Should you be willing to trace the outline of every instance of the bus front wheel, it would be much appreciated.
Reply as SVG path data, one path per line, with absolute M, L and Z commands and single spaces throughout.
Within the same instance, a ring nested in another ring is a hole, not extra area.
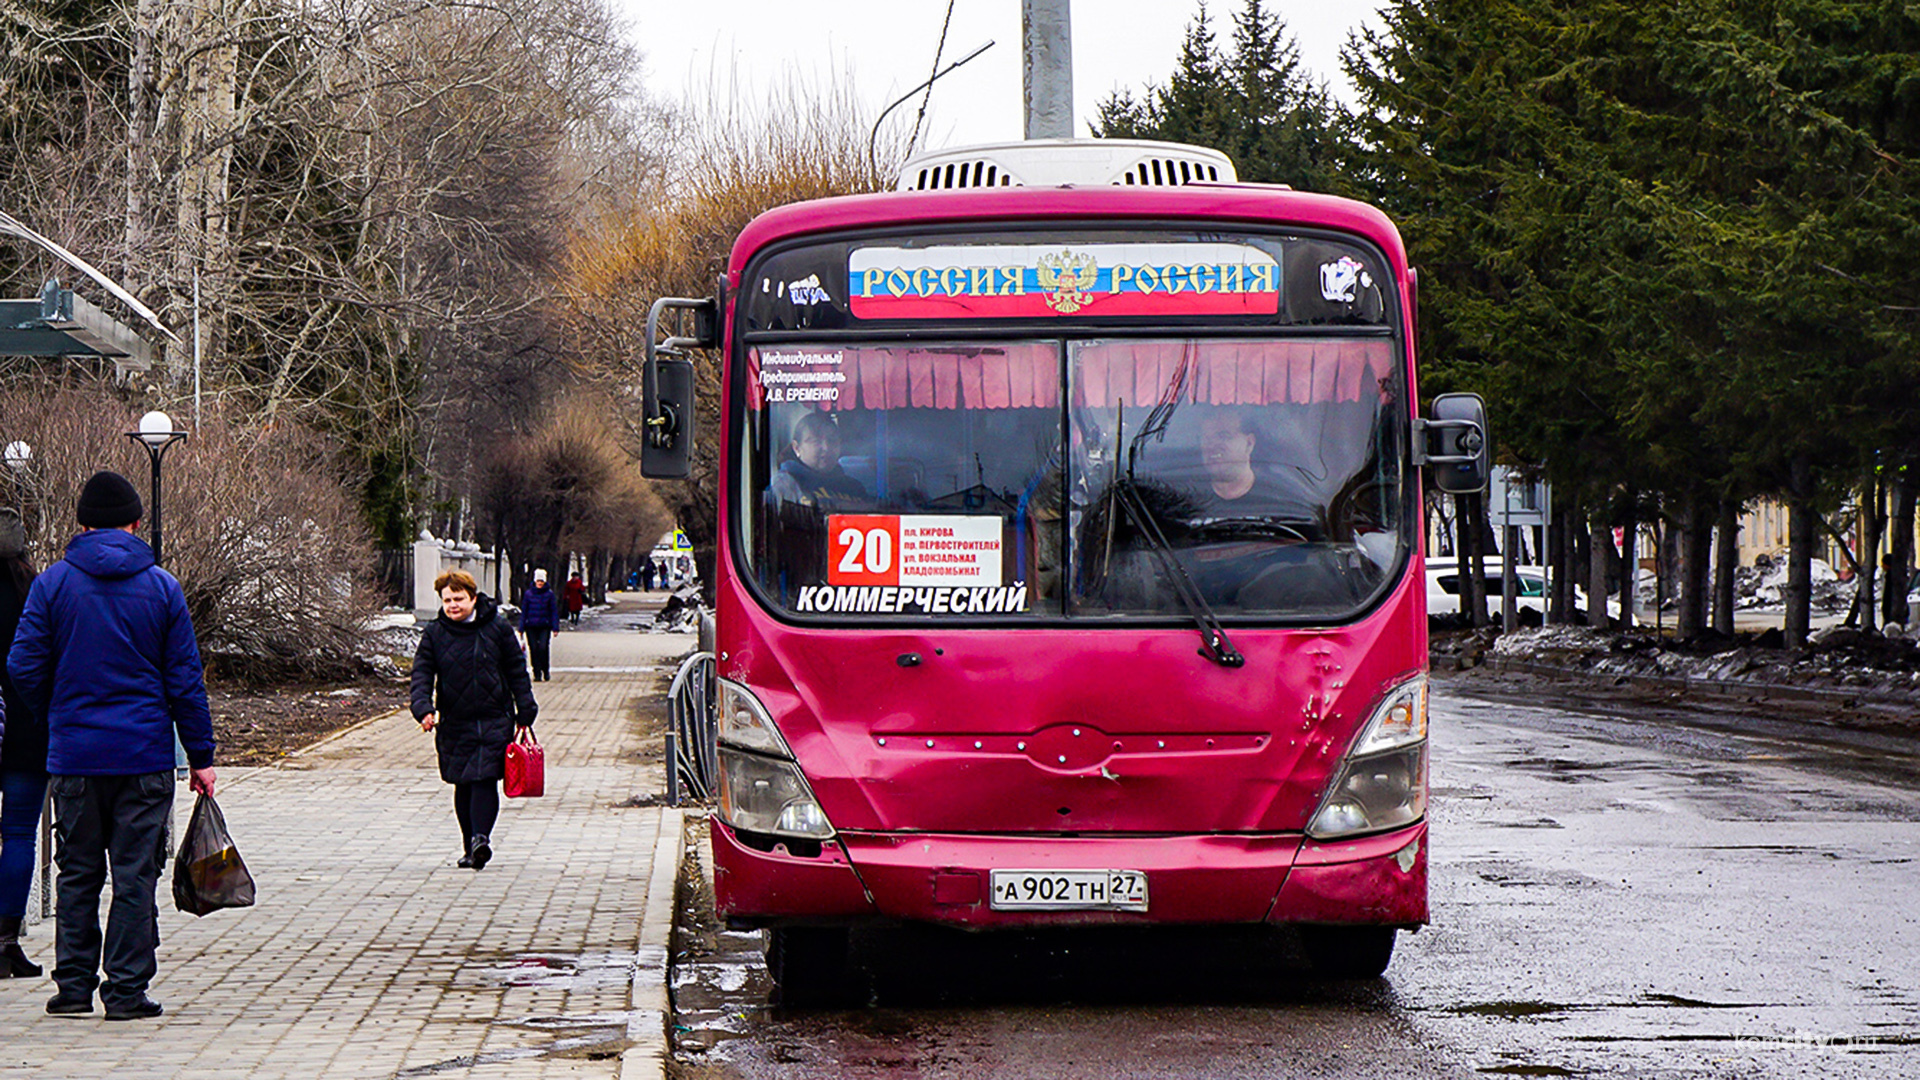
M 769 974 L 779 989 L 779 1001 L 783 1006 L 805 1008 L 860 1004 L 861 988 L 857 970 L 852 961 L 850 930 L 839 927 L 786 927 L 770 929 L 766 954 Z
M 1302 946 L 1314 973 L 1325 978 L 1346 979 L 1369 979 L 1381 976 L 1390 963 L 1396 939 L 1396 928 L 1376 926 L 1305 926 L 1300 928 Z

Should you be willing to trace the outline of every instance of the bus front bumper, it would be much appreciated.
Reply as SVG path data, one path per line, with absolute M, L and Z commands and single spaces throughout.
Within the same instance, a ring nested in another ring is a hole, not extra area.
M 748 846 L 716 817 L 711 824 L 717 911 L 735 925 L 830 923 L 884 919 L 976 928 L 1103 925 L 1293 923 L 1416 926 L 1428 921 L 1426 823 L 1353 841 L 1322 843 L 1295 834 L 1146 837 L 1043 837 L 845 833 L 812 858 Z M 1146 910 L 1003 910 L 991 903 L 992 872 L 996 870 L 1138 870 L 1148 877 Z

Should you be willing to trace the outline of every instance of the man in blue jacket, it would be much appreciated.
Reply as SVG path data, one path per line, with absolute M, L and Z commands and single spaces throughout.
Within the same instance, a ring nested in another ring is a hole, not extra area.
M 46 1005 L 50 1015 L 91 1014 L 96 987 L 108 1021 L 152 1018 L 164 1010 L 145 994 L 157 968 L 157 884 L 165 857 L 164 839 L 173 801 L 174 732 L 187 750 L 194 792 L 214 794 L 214 741 L 200 658 L 183 592 L 176 578 L 156 566 L 150 546 L 133 533 L 143 513 L 138 493 L 123 476 L 103 470 L 87 480 L 77 504 L 77 521 L 87 529 L 68 543 L 65 558 L 34 579 L 6 665 L 21 697 L 45 711 L 49 733 L 48 769 L 61 845 L 54 977 L 58 992 Z M 111 867 L 113 894 L 103 943 L 98 914 L 99 896 Z

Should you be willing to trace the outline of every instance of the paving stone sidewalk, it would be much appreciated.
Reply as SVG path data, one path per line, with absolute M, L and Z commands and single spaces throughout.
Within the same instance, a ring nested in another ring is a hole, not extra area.
M 45 1015 L 51 980 L 0 980 L 0 1077 L 226 1078 L 599 1077 L 659 1077 L 663 1050 L 664 964 L 682 819 L 675 811 L 623 805 L 665 788 L 658 755 L 646 756 L 635 705 L 662 688 L 690 638 L 634 634 L 631 601 L 555 638 L 553 681 L 535 684 L 548 772 L 544 798 L 504 801 L 490 866 L 479 872 L 458 868 L 459 843 L 449 788 L 438 778 L 431 741 L 404 713 L 377 719 L 269 768 L 221 770 L 218 800 L 258 886 L 259 906 L 194 918 L 174 910 L 163 879 L 159 973 L 150 993 L 168 1010 L 158 1020 L 117 1023 Z M 51 926 L 41 926 L 24 942 L 31 955 L 52 971 Z M 183 828 L 192 801 L 182 784 L 176 802 L 176 830 Z

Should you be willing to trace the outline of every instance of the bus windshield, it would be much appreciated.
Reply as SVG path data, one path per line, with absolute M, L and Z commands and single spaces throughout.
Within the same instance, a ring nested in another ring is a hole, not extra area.
M 1222 619 L 1327 622 L 1355 617 L 1391 585 L 1410 545 L 1404 458 L 1406 404 L 1396 345 L 1387 336 L 1281 338 L 1107 338 L 961 342 L 778 344 L 749 348 L 738 462 L 742 550 L 768 603 L 797 615 L 849 620 L 1072 619 L 1122 621 L 1183 617 L 1181 577 Z

